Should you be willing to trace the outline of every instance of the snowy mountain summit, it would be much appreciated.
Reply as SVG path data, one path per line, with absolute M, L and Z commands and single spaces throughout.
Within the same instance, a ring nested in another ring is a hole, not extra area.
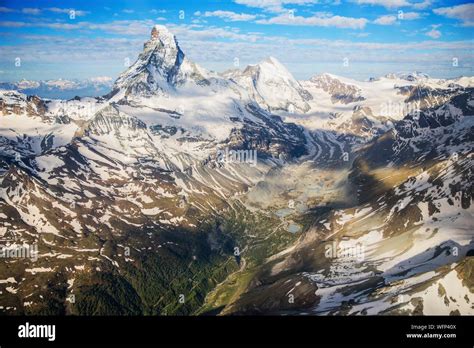
M 270 110 L 296 111 L 304 112 L 310 110 L 307 101 L 312 99 L 311 94 L 304 90 L 300 84 L 285 67 L 275 57 L 269 57 L 258 64 L 248 66 L 242 71 L 238 70 L 234 70 L 224 75 L 243 87 L 249 92 L 251 97 L 258 102 L 261 107 Z
M 144 48 L 142 52 L 135 63 L 119 76 L 114 85 L 112 95 L 122 92 L 125 96 L 132 95 L 146 96 L 153 95 L 167 95 L 173 92 L 175 88 L 188 85 L 208 85 L 209 72 L 189 60 L 185 55 L 179 46 L 176 38 L 165 26 L 159 25 L 155 25 L 152 30 L 150 39 L 144 44 Z

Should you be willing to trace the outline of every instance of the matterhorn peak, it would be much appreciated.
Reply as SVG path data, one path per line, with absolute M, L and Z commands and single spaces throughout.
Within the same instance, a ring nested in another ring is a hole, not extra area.
M 143 51 L 140 54 L 136 62 L 120 75 L 114 86 L 114 96 L 120 91 L 124 91 L 125 96 L 139 96 L 144 97 L 154 95 L 168 95 L 174 91 L 176 87 L 185 85 L 189 83 L 194 84 L 205 83 L 207 73 L 206 71 L 187 59 L 179 46 L 175 36 L 164 25 L 154 25 L 151 31 L 150 39 L 145 42 Z
M 171 34 L 167 28 L 165 27 L 167 26 L 159 25 L 154 25 L 151 32 L 151 39 L 157 39 L 161 36 L 170 36 Z
M 145 50 L 147 46 L 154 47 L 158 44 L 160 44 L 164 47 L 173 48 L 179 48 L 176 38 L 168 29 L 166 26 L 160 25 L 154 25 L 151 32 L 150 40 L 145 43 Z
M 140 56 L 143 56 L 148 59 L 155 57 L 160 59 L 153 61 L 157 63 L 165 63 L 169 67 L 180 63 L 183 59 L 184 55 L 179 46 L 175 36 L 163 25 L 154 25 L 151 31 L 150 39 L 144 44 L 144 50 Z

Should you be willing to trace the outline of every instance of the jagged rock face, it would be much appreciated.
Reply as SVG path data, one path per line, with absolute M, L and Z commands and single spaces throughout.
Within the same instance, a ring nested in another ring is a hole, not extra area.
M 116 133 L 120 132 L 120 128 L 125 128 L 133 132 L 137 130 L 144 130 L 147 128 L 145 123 L 136 118 L 127 115 L 122 113 L 113 105 L 112 105 L 98 112 L 88 124 L 87 129 L 88 134 L 104 135 L 102 134 Z
M 14 91 L 2 91 L 0 95 L 0 112 L 2 116 L 20 114 L 25 114 L 33 116 L 44 116 L 46 111 L 46 105 L 43 100 L 36 96 L 29 96 L 25 99 L 21 93 Z
M 409 115 L 404 119 L 396 123 L 393 129 L 378 138 L 363 150 L 362 155 L 355 160 L 353 170 L 349 177 L 359 191 L 365 194 L 355 193 L 360 200 L 365 202 L 384 190 L 385 186 L 375 180 L 373 173 L 382 168 L 404 168 L 400 171 L 413 175 L 417 168 L 427 169 L 435 163 L 442 162 L 463 163 L 462 159 L 468 163 L 472 152 L 474 119 L 474 111 L 471 105 L 474 97 L 472 90 L 454 97 L 447 103 L 439 107 L 423 111 L 418 114 Z M 463 180 L 469 181 L 466 176 Z M 469 174 L 470 169 L 465 168 Z
M 406 103 L 415 103 L 420 110 L 427 109 L 442 105 L 454 96 L 464 92 L 464 88 L 460 87 L 456 88 L 443 89 L 437 88 L 432 88 L 428 86 L 420 85 L 416 85 L 412 86 L 399 87 L 400 92 L 407 96 L 405 100 Z
M 354 108 L 351 118 L 335 127 L 337 130 L 344 134 L 350 134 L 357 135 L 359 139 L 356 141 L 364 143 L 368 140 L 382 134 L 386 128 L 390 128 L 391 124 L 392 124 L 390 120 L 384 117 L 373 115 L 372 109 L 367 106 L 356 105 Z
M 459 155 L 468 153 L 473 138 L 472 133 L 474 110 L 473 105 L 474 93 L 472 89 L 453 97 L 446 104 L 409 115 L 404 119 L 396 123 L 394 129 L 385 135 L 377 142 L 388 150 L 380 153 L 381 147 L 375 146 L 366 150 L 366 158 L 373 167 L 392 163 L 398 165 L 410 162 L 431 160 L 440 156 L 451 156 L 454 151 Z
M 352 85 L 345 84 L 337 79 L 328 74 L 322 74 L 322 75 L 313 77 L 310 80 L 315 86 L 322 89 L 331 95 L 332 103 L 341 103 L 346 104 L 361 101 L 365 99 L 361 94 L 361 89 L 356 86 Z
M 248 110 L 264 123 L 264 126 L 251 122 L 247 122 L 243 127 L 232 132 L 226 145 L 234 149 L 239 149 L 256 150 L 259 154 L 262 161 L 265 157 L 292 159 L 300 157 L 308 153 L 306 146 L 306 140 L 302 129 L 294 125 L 283 126 L 279 118 L 270 118 L 255 106 L 249 105 Z

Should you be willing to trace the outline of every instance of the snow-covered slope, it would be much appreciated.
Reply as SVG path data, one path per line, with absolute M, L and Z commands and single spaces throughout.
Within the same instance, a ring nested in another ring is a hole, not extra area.
M 301 128 L 283 122 L 258 106 L 241 87 L 230 81 L 206 71 L 187 59 L 179 47 L 176 39 L 164 26 L 155 26 L 137 61 L 117 79 L 112 93 L 102 98 L 80 98 L 64 101 L 28 97 L 16 91 L 2 91 L 0 95 L 2 118 L 0 159 L 5 176 L 21 178 L 31 177 L 28 185 L 38 186 L 44 193 L 35 197 L 46 206 L 57 200 L 68 204 L 96 197 L 95 191 L 100 188 L 103 195 L 116 202 L 106 208 L 106 216 L 118 217 L 119 208 L 113 206 L 123 200 L 130 200 L 128 190 L 121 190 L 123 182 L 139 177 L 149 182 L 148 187 L 138 190 L 132 204 L 143 213 L 134 213 L 135 218 L 146 219 L 152 210 L 159 224 L 194 226 L 198 215 L 210 213 L 219 206 L 225 206 L 227 198 L 255 183 L 264 173 L 284 160 L 292 160 L 306 153 L 306 138 Z M 223 163 L 216 160 L 219 149 L 248 153 L 256 151 L 252 167 L 245 161 Z M 31 220 L 30 211 L 13 199 L 17 191 L 15 180 L 6 180 L 15 187 L 5 187 L 4 196 L 8 206 L 22 213 L 27 221 Z M 172 204 L 175 208 L 183 198 L 199 206 L 190 213 L 194 218 L 186 218 L 185 210 L 179 209 L 173 213 L 166 206 Z M 150 211 L 138 198 L 143 190 L 156 193 L 159 198 Z M 100 227 L 94 223 L 77 219 L 69 222 L 75 231 L 90 231 Z M 63 222 L 69 221 L 69 210 L 60 209 L 56 212 Z M 68 228 L 54 220 L 58 235 L 67 235 Z M 109 230 L 117 232 L 124 228 L 107 224 Z M 86 209 L 79 202 L 74 209 Z M 87 209 L 98 207 L 87 203 Z
M 293 112 L 305 112 L 309 110 L 309 106 L 307 101 L 311 99 L 311 95 L 303 89 L 299 82 L 295 80 L 289 71 L 274 57 L 270 57 L 256 65 L 249 65 L 243 71 L 237 70 L 228 71 L 224 76 L 231 79 L 247 90 L 252 98 L 257 101 L 260 106 L 271 111 L 276 111 L 281 110 Z
M 474 249 L 473 168 L 474 91 L 470 89 L 454 97 L 444 105 L 424 111 L 419 115 L 410 115 L 395 124 L 395 128 L 377 138 L 359 151 L 353 163 L 347 188 L 359 200 L 358 204 L 349 203 L 347 208 L 326 208 L 335 202 L 328 202 L 323 213 L 307 213 L 305 218 L 313 219 L 313 223 L 297 242 L 285 251 L 268 259 L 245 294 L 227 309 L 227 313 L 257 313 L 263 308 L 263 312 L 284 313 L 363 315 L 384 314 L 472 314 L 474 297 L 472 283 L 473 253 Z M 291 294 L 299 299 L 297 306 L 280 300 Z
M 119 313 L 167 313 L 160 294 L 170 291 L 173 297 L 185 283 L 193 297 L 193 308 L 202 304 L 207 292 L 227 285 L 224 278 L 235 270 L 228 262 L 237 246 L 245 253 L 237 260 L 241 271 L 256 275 L 247 284 L 229 280 L 241 293 L 216 297 L 227 300 L 223 313 L 246 313 L 375 314 L 379 313 L 472 314 L 471 258 L 473 235 L 472 187 L 473 111 L 472 77 L 438 81 L 422 74 L 396 74 L 363 82 L 324 73 L 299 83 L 275 58 L 218 76 L 187 59 L 173 34 L 164 26 L 154 26 L 140 56 L 116 81 L 110 93 L 102 97 L 51 101 L 12 90 L 0 90 L 0 237 L 39 246 L 39 260 L 15 259 L 0 269 L 0 309 L 8 313 L 49 313 L 51 299 L 65 313 L 87 313 L 104 308 Z M 96 303 L 86 301 L 103 293 L 105 283 L 127 289 L 127 303 L 120 303 L 115 291 Z M 334 244 L 355 253 L 355 257 L 326 256 L 326 246 Z M 64 288 L 86 293 L 75 308 L 66 303 Z M 295 305 L 288 306 L 287 294 L 298 294 Z M 239 156 L 222 162 L 219 156 L 233 152 Z M 42 291 L 54 282 L 55 296 Z M 130 308 L 129 298 L 140 304 Z M 127 246 L 133 254 L 123 257 Z M 36 84 L 23 82 L 25 88 Z

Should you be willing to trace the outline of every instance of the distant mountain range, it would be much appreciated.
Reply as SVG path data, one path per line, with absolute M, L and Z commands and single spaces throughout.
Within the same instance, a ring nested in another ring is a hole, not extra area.
M 70 99 L 76 97 L 94 97 L 103 95 L 108 93 L 113 83 L 113 79 L 109 77 L 103 76 L 84 80 L 64 80 L 66 79 L 33 81 L 34 80 L 23 80 L 16 82 L 0 82 L 0 89 L 7 90 L 16 90 L 29 95 L 36 95 L 42 98 L 61 99 Z
M 0 90 L 0 236 L 11 250 L 21 245 L 38 246 L 38 258 L 11 258 L 0 264 L 0 311 L 6 314 L 149 315 L 249 314 L 338 315 L 405 314 L 474 314 L 474 212 L 473 208 L 474 78 L 434 79 L 422 73 L 392 74 L 362 82 L 330 74 L 320 74 L 300 82 L 273 56 L 248 67 L 219 74 L 207 70 L 188 59 L 167 27 L 156 25 L 136 62 L 123 72 L 103 95 L 60 100 L 24 93 L 35 88 L 69 89 L 68 81 L 35 83 L 25 82 Z

